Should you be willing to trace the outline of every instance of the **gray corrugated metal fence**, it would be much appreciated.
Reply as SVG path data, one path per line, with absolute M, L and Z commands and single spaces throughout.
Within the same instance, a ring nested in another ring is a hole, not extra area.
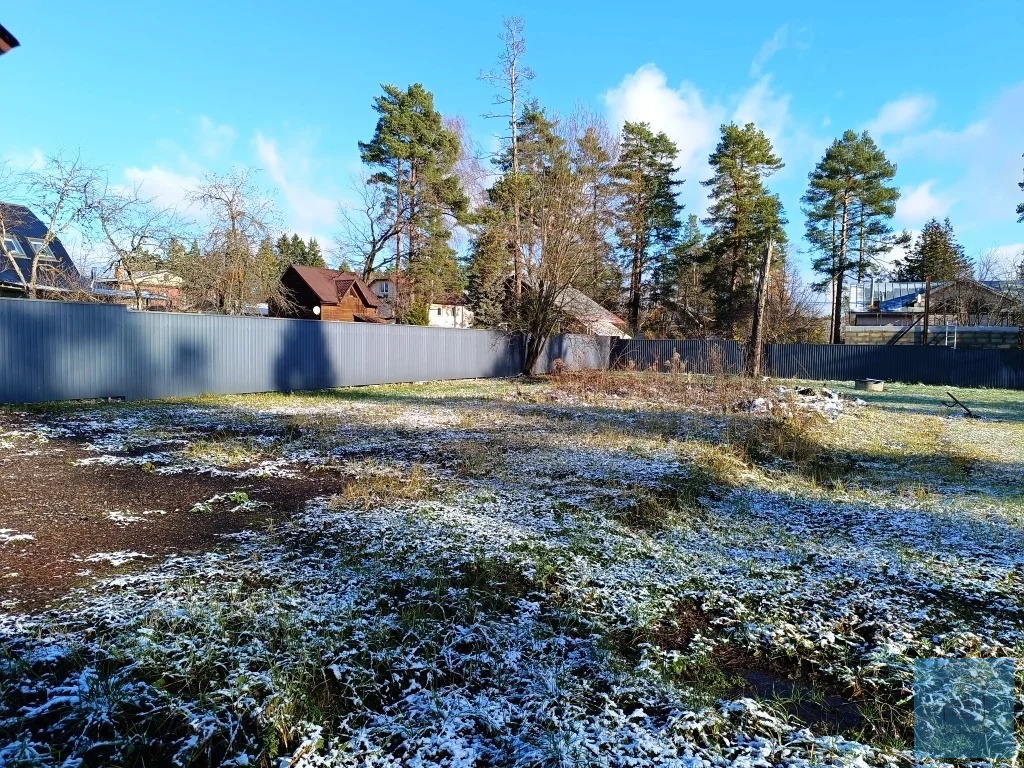
M 137 312 L 111 305 L 0 299 L 0 403 L 111 397 L 142 398 L 318 389 L 342 386 L 413 381 L 514 376 L 522 370 L 524 347 L 521 337 L 500 332 L 224 316 Z M 865 377 L 926 384 L 1024 389 L 1024 350 L 794 344 L 766 346 L 765 372 L 772 376 L 848 380 Z M 668 370 L 676 352 L 687 371 L 738 373 L 744 369 L 745 351 L 737 342 L 712 340 L 612 340 L 608 337 L 553 335 L 542 354 L 535 372 L 549 372 L 558 358 L 570 369 L 603 369 L 611 365 Z
M 824 380 L 851 380 L 859 378 L 873 378 L 911 383 L 973 387 L 1024 389 L 1024 350 L 907 346 L 785 344 L 766 346 L 766 374 L 785 378 L 794 377 Z
M 663 372 L 671 369 L 673 357 L 677 352 L 685 371 L 697 373 L 739 373 L 744 370 L 745 352 L 737 342 L 721 340 L 664 340 L 631 339 L 616 341 L 611 364 L 615 367 L 625 367 L 631 362 L 638 369 L 646 370 L 655 367 Z
M 905 346 L 784 344 L 770 344 L 765 347 L 764 374 L 781 378 L 801 378 L 813 380 L 852 380 L 860 378 L 873 378 L 910 383 L 972 387 L 1024 389 L 1024 350 Z M 743 371 L 745 362 L 745 349 L 733 341 L 637 340 L 617 341 L 613 351 L 613 364 L 622 367 L 632 361 L 636 367 L 645 369 L 657 364 L 659 370 L 668 370 L 673 352 L 678 351 L 686 370 L 699 373 Z
M 352 385 L 518 375 L 522 369 L 524 346 L 520 337 L 498 332 L 280 319 L 128 311 L 120 306 L 0 298 L 0 402 L 28 402 L 106 397 L 140 398 L 316 389 Z M 554 336 L 536 368 L 545 373 L 555 358 L 563 357 L 571 367 L 607 366 L 611 341 L 602 337 Z

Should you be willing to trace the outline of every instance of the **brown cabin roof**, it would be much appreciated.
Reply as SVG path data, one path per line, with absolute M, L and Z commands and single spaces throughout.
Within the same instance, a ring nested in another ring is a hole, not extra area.
M 292 264 L 290 268 L 301 278 L 318 297 L 323 304 L 331 305 L 336 304 L 353 288 L 358 292 L 363 302 L 367 307 L 378 308 L 380 304 L 379 300 L 356 273 Z

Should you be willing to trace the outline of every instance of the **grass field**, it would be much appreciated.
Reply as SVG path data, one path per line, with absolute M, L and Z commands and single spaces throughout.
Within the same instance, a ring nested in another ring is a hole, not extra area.
M 966 419 L 939 388 L 895 385 L 876 395 L 849 386 L 604 372 L 546 379 L 387 386 L 294 395 L 259 395 L 138 404 L 66 405 L 0 414 L 4 484 L 49 477 L 39 490 L 10 499 L 0 534 L 0 764 L 15 766 L 628 766 L 913 765 L 912 662 L 923 656 L 1024 656 L 1024 399 L 1019 392 L 955 390 L 980 418 Z

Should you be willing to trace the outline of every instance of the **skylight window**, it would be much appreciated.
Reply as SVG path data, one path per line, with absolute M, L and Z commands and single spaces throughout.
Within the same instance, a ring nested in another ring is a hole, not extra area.
M 25 254 L 23 249 L 18 239 L 12 236 L 8 236 L 4 238 L 5 249 L 5 253 L 17 256 L 24 256 Z
M 44 244 L 42 240 L 29 238 L 29 242 L 35 253 L 39 255 L 39 260 L 42 262 L 55 262 L 56 258 L 48 246 Z

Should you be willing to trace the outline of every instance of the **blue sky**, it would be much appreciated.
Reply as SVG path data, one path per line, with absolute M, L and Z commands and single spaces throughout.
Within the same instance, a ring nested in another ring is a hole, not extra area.
M 568 112 L 579 106 L 605 115 L 612 121 L 646 119 L 678 142 L 687 210 L 702 213 L 706 161 L 723 120 L 754 120 L 770 135 L 788 166 L 769 183 L 783 197 L 797 251 L 803 248 L 799 202 L 808 172 L 832 138 L 848 128 L 868 128 L 899 167 L 897 179 L 903 193 L 895 225 L 917 230 L 927 217 L 948 215 L 973 256 L 994 248 L 1005 257 L 1024 248 L 1024 227 L 1014 216 L 1024 164 L 1024 71 L 1019 60 L 1024 14 L 1020 1 L 964 3 L 914 1 L 848 4 L 527 2 L 512 6 L 490 3 L 185 2 L 172 3 L 104 2 L 102 12 L 78 2 L 21 3 L 8 6 L 0 19 L 24 45 L 0 60 L 8 118 L 0 127 L 0 150 L 15 167 L 29 165 L 47 153 L 78 149 L 119 183 L 143 183 L 148 192 L 171 204 L 204 172 L 246 163 L 263 169 L 265 185 L 276 189 L 285 226 L 328 242 L 336 230 L 336 209 L 359 166 L 356 141 L 370 137 L 376 119 L 370 105 L 382 82 L 425 84 L 443 113 L 463 116 L 479 144 L 487 146 L 500 128 L 480 116 L 488 110 L 492 91 L 476 74 L 494 64 L 502 15 L 519 14 L 525 19 L 534 95 L 554 111 Z

